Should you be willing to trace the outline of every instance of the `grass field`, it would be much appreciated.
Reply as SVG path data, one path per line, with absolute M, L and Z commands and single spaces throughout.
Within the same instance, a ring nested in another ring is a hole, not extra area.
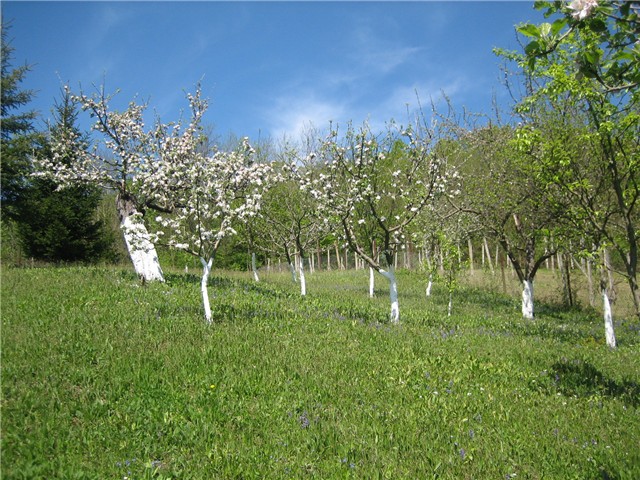
M 618 350 L 606 349 L 601 317 L 596 310 L 565 310 L 550 304 L 537 304 L 537 320 L 527 323 L 520 318 L 518 298 L 467 285 L 455 296 L 453 316 L 446 317 L 448 295 L 436 286 L 432 298 L 425 299 L 423 280 L 418 274 L 399 271 L 401 326 L 389 325 L 387 287 L 379 279 L 376 299 L 367 298 L 367 272 L 322 272 L 308 276 L 308 296 L 302 299 L 286 273 L 266 275 L 258 285 L 246 275 L 216 272 L 210 286 L 214 324 L 207 327 L 202 317 L 198 275 L 167 274 L 167 283 L 142 286 L 129 270 L 93 267 L 62 268 L 2 269 L 2 419 L 1 472 L 4 479 L 166 479 L 297 478 L 482 479 L 640 479 L 640 328 L 632 319 L 617 322 Z

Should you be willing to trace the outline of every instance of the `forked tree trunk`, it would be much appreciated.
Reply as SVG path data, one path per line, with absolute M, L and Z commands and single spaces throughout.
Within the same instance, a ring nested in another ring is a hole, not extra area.
M 116 207 L 118 212 L 127 250 L 137 275 L 145 281 L 158 281 L 163 282 L 164 278 L 155 247 L 151 241 L 148 232 L 132 199 L 119 195 L 116 197 Z
M 533 282 L 530 280 L 523 280 L 522 305 L 522 314 L 525 319 L 533 320 L 534 316 L 534 295 Z
M 387 271 L 380 269 L 379 271 L 389 282 L 390 297 L 391 307 L 390 319 L 392 323 L 399 323 L 400 319 L 399 304 L 398 297 L 397 280 L 395 274 L 395 269 L 392 263 Z
M 208 279 L 211 272 L 212 262 L 213 264 L 213 258 L 210 258 L 208 261 L 201 257 L 200 256 L 200 260 L 203 267 L 203 274 L 201 280 L 201 291 L 206 322 L 210 324 L 212 323 L 212 317 L 208 293 Z

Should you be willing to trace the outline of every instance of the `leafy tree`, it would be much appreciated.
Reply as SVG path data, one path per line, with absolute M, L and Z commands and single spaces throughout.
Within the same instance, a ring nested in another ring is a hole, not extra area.
M 516 109 L 527 121 L 521 128 L 523 138 L 529 142 L 536 138 L 539 153 L 550 149 L 545 137 L 540 135 L 540 113 L 555 109 L 565 111 L 567 103 L 582 123 L 580 140 L 583 149 L 575 152 L 590 162 L 568 160 L 566 155 L 548 157 L 541 162 L 544 168 L 553 172 L 561 165 L 567 174 L 560 179 L 549 176 L 551 182 L 574 200 L 572 213 L 581 219 L 593 241 L 598 244 L 608 243 L 619 255 L 632 295 L 637 315 L 640 316 L 640 291 L 637 278 L 638 258 L 638 206 L 640 202 L 640 88 L 640 45 L 638 41 L 640 4 L 636 2 L 575 0 L 569 4 L 561 2 L 537 2 L 536 7 L 545 11 L 545 16 L 555 18 L 552 23 L 522 25 L 517 30 L 530 39 L 523 52 L 500 52 L 521 67 L 528 79 L 528 92 Z
M 200 122 L 204 110 L 198 110 L 199 87 L 197 95 L 188 95 L 192 109 L 190 123 L 184 130 L 181 124 L 162 124 L 158 118 L 152 128 L 146 128 L 144 118 L 147 105 L 131 102 L 123 112 L 113 110 L 110 106 L 111 97 L 100 88 L 92 95 L 82 94 L 70 96 L 76 102 L 95 119 L 94 130 L 102 134 L 101 142 L 97 143 L 89 150 L 79 148 L 75 132 L 68 130 L 52 145 L 52 155 L 37 159 L 38 174 L 45 178 L 50 178 L 64 187 L 80 184 L 90 184 L 116 192 L 116 207 L 130 258 L 138 275 L 146 281 L 164 280 L 156 251 L 143 220 L 145 211 L 149 209 L 171 214 L 168 206 L 161 204 L 165 192 L 156 192 L 147 179 L 157 180 L 157 173 L 165 170 L 165 165 L 175 163 L 180 157 L 194 155 L 200 147 L 194 139 L 201 139 Z
M 389 125 L 387 132 L 380 135 L 374 135 L 365 124 L 360 130 L 348 129 L 342 141 L 338 136 L 338 131 L 333 131 L 321 149 L 319 158 L 327 164 L 327 171 L 319 174 L 308 187 L 319 198 L 327 216 L 337 220 L 339 231 L 350 248 L 372 268 L 388 280 L 391 305 L 391 322 L 398 323 L 400 319 L 397 282 L 394 265 L 395 252 L 404 241 L 406 229 L 428 205 L 449 188 L 447 161 L 434 147 L 439 134 L 434 129 L 423 127 L 402 129 L 395 125 Z M 373 238 L 381 238 L 379 249 L 382 262 L 370 255 L 370 248 L 372 231 L 361 227 L 370 220 L 376 231 Z
M 29 183 L 16 206 L 19 220 L 18 226 L 26 252 L 31 256 L 50 261 L 96 261 L 103 257 L 108 251 L 113 240 L 102 221 L 96 219 L 95 215 L 102 193 L 98 187 L 87 185 L 76 185 L 66 189 L 58 189 L 58 185 L 52 180 L 43 178 L 33 178 Z M 88 142 L 76 127 L 77 111 L 68 92 L 63 91 L 62 102 L 55 104 L 54 117 L 55 123 L 50 127 L 49 136 L 42 148 L 35 155 L 50 156 L 52 152 L 50 145 L 71 132 L 79 143 L 78 150 L 88 149 Z M 72 163 L 72 159 L 60 159 L 68 165 Z
M 270 165 L 255 163 L 252 158 L 253 151 L 246 138 L 238 150 L 230 152 L 217 151 L 212 156 L 199 149 L 199 138 L 197 134 L 197 121 L 208 106 L 207 100 L 201 99 L 199 93 L 189 96 L 194 121 L 189 126 L 193 133 L 179 138 L 173 155 L 166 155 L 144 178 L 144 182 L 141 186 L 141 194 L 156 201 L 162 208 L 155 220 L 158 226 L 152 233 L 151 239 L 195 256 L 202 263 L 201 291 L 206 321 L 211 324 L 212 316 L 208 293 L 208 280 L 216 254 L 223 240 L 237 234 L 238 223 L 248 223 L 260 209 L 264 189 L 269 183 Z
M 14 221 L 25 253 L 34 258 L 50 261 L 90 261 L 99 259 L 108 249 L 110 242 L 103 224 L 94 218 L 102 193 L 97 189 L 78 186 L 66 191 L 59 191 L 57 183 L 50 180 L 32 177 L 33 167 L 31 160 L 34 156 L 50 155 L 52 143 L 67 130 L 74 131 L 81 144 L 78 148 L 87 148 L 75 126 L 77 114 L 68 94 L 64 95 L 61 103 L 57 104 L 54 112 L 56 120 L 48 135 L 34 131 L 33 122 L 37 116 L 35 111 L 17 112 L 33 98 L 33 91 L 21 90 L 19 85 L 30 70 L 28 65 L 11 70 L 11 60 L 13 51 L 7 39 L 7 25 L 3 23 L 2 30 L 2 204 L 3 215 Z
M 566 210 L 563 200 L 549 184 L 541 180 L 537 164 L 533 161 L 532 152 L 523 147 L 512 127 L 490 125 L 467 133 L 460 139 L 466 153 L 461 167 L 464 187 L 459 207 L 461 211 L 476 214 L 483 225 L 485 232 L 497 240 L 509 258 L 523 287 L 522 298 L 522 313 L 524 318 L 534 319 L 534 294 L 533 285 L 536 274 L 545 261 L 555 253 L 554 249 L 547 247 L 551 236 L 559 237 L 563 233 L 561 221 Z
M 11 219 L 16 217 L 15 205 L 24 189 L 28 186 L 29 156 L 35 148 L 41 144 L 43 138 L 34 132 L 33 123 L 37 116 L 37 112 L 33 110 L 21 111 L 33 98 L 34 94 L 32 90 L 21 89 L 21 84 L 24 80 L 27 73 L 31 70 L 31 66 L 26 64 L 22 66 L 14 68 L 12 64 L 14 50 L 8 37 L 9 25 L 3 18 L 1 27 L 1 67 L 0 110 L 1 114 L 0 125 L 0 147 L 2 154 L 0 158 L 0 170 L 2 187 L 0 198 L 3 215 Z

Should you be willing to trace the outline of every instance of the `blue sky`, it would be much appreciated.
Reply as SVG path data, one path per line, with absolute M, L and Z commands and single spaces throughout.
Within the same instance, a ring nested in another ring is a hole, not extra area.
M 360 123 L 367 120 L 376 127 L 392 118 L 405 123 L 407 108 L 416 108 L 416 91 L 424 105 L 444 91 L 459 111 L 489 112 L 493 94 L 506 101 L 506 91 L 501 85 L 501 60 L 492 53 L 492 47 L 519 49 L 513 25 L 530 20 L 541 22 L 541 14 L 533 9 L 533 1 L 504 2 L 42 2 L 2 1 L 2 16 L 12 22 L 10 36 L 14 49 L 14 65 L 29 63 L 34 66 L 22 86 L 38 92 L 31 106 L 47 117 L 63 83 L 88 92 L 104 82 L 108 93 L 120 89 L 116 106 L 121 107 L 135 97 L 148 102 L 164 121 L 174 121 L 187 106 L 185 95 L 200 81 L 211 104 L 205 120 L 221 138 L 230 133 L 240 136 L 281 138 L 284 134 L 295 140 L 309 123 L 324 129 L 330 121 Z

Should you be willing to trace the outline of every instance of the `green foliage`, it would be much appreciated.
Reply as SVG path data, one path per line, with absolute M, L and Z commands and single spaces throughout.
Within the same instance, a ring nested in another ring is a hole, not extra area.
M 75 124 L 78 112 L 65 91 L 61 102 L 55 105 L 54 111 L 56 123 L 51 127 L 48 135 L 32 131 L 32 121 L 36 116 L 35 112 L 13 113 L 26 105 L 32 98 L 34 92 L 18 88 L 29 68 L 25 67 L 11 70 L 10 62 L 12 50 L 6 38 L 7 28 L 3 22 L 2 31 L 2 204 L 3 214 L 14 223 L 24 254 L 35 259 L 49 261 L 98 261 L 108 257 L 113 240 L 100 220 L 95 219 L 95 212 L 101 197 L 101 191 L 96 188 L 80 186 L 59 190 L 58 185 L 48 180 L 34 178 L 31 157 L 37 155 L 51 156 L 50 140 L 63 135 L 67 130 L 78 132 Z M 81 141 L 86 148 L 87 140 Z
M 640 44 L 637 39 L 640 26 L 637 2 L 599 1 L 578 1 L 568 4 L 561 2 L 536 2 L 536 9 L 545 10 L 545 16 L 557 18 L 553 24 L 521 25 L 517 30 L 523 35 L 532 39 L 522 54 L 498 52 L 510 60 L 516 62 L 526 76 L 527 94 L 515 108 L 525 124 L 519 129 L 521 149 L 528 150 L 538 166 L 538 174 L 547 191 L 555 192 L 557 198 L 566 198 L 567 217 L 587 248 L 604 244 L 612 245 L 622 262 L 635 303 L 636 313 L 640 317 L 640 288 L 637 281 L 638 241 L 637 225 L 640 190 L 638 159 L 640 148 L 640 116 L 638 112 L 640 73 Z
M 72 187 L 58 192 L 55 185 L 48 181 L 37 180 L 23 194 L 17 206 L 19 220 L 17 224 L 25 254 L 40 260 L 69 262 L 78 261 L 100 261 L 108 258 L 113 238 L 105 229 L 102 222 L 93 218 L 102 193 L 98 188 Z
M 10 26 L 3 17 L 1 27 L 1 85 L 0 92 L 1 96 L 0 107 L 1 111 L 0 128 L 0 170 L 2 189 L 0 196 L 3 214 L 10 217 L 14 214 L 14 206 L 22 191 L 26 188 L 25 173 L 29 164 L 27 156 L 38 143 L 40 137 L 34 134 L 32 125 L 36 115 L 36 111 L 19 111 L 30 102 L 34 95 L 33 91 L 21 89 L 21 84 L 31 67 L 27 64 L 21 67 L 13 68 L 12 62 L 14 49 L 11 45 L 8 36 L 8 30 Z
M 302 302 L 287 274 L 266 276 L 260 285 L 225 273 L 211 278 L 215 324 L 208 327 L 202 320 L 197 275 L 166 274 L 167 283 L 141 286 L 132 272 L 92 267 L 2 270 L 2 478 L 352 478 L 636 478 L 640 475 L 638 398 L 640 377 L 637 322 L 618 326 L 619 349 L 612 353 L 603 344 L 599 317 L 583 312 L 542 308 L 536 322 L 521 322 L 513 301 L 504 296 L 465 287 L 455 317 L 446 318 L 447 291 L 436 288 L 430 301 L 425 304 L 418 274 L 398 271 L 403 307 L 403 325 L 387 324 L 387 299 L 367 299 L 365 270 L 313 275 L 314 289 Z

